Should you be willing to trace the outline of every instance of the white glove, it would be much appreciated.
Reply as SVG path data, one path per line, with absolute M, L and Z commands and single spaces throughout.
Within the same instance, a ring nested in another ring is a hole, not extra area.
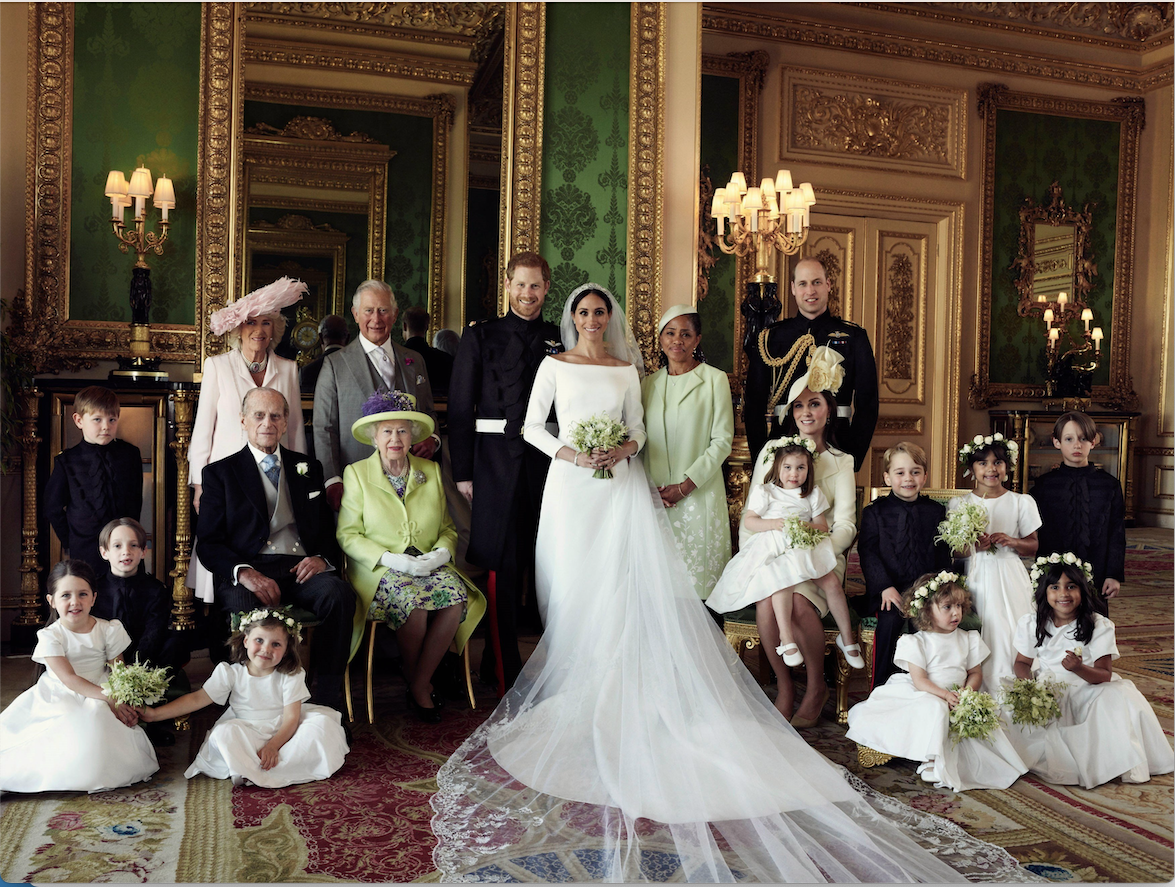
M 384 566 L 402 573 L 417 577 L 427 575 L 431 570 L 424 565 L 418 557 L 404 554 L 397 554 L 385 551 L 379 562 Z
M 419 560 L 422 566 L 425 567 L 427 573 L 430 573 L 451 560 L 451 554 L 446 548 L 438 548 L 420 556 Z

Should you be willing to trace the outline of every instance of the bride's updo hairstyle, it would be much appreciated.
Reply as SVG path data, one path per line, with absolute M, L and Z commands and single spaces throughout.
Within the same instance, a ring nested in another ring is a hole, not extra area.
M 592 289 L 587 289 L 577 294 L 572 300 L 570 310 L 573 315 L 577 308 L 579 303 L 587 296 L 594 295 L 601 299 L 604 303 L 608 314 L 611 315 L 613 310 L 611 301 L 606 294 L 598 290 Z

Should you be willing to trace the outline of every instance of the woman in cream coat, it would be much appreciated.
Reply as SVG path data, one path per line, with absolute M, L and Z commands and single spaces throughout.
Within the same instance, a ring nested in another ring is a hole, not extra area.
M 647 443 L 644 452 L 646 470 L 660 493 L 676 538 L 700 599 L 707 599 L 731 555 L 731 541 L 722 465 L 731 452 L 733 436 L 733 408 L 727 374 L 706 364 L 700 355 L 701 323 L 695 308 L 686 304 L 667 308 L 659 322 L 659 341 L 666 366 L 642 380 L 642 396 Z
M 363 414 L 351 428 L 356 439 L 377 449 L 369 457 L 346 467 L 336 537 L 347 558 L 347 578 L 358 596 L 351 645 L 352 658 L 358 650 L 367 620 L 384 621 L 396 631 L 408 686 L 407 703 L 423 721 L 436 722 L 440 717 L 430 681 L 446 650 L 455 639 L 460 653 L 486 609 L 485 598 L 451 563 L 456 552 L 457 532 L 448 511 L 440 464 L 409 454 L 409 447 L 432 434 L 433 424 L 430 416 L 416 411 L 412 395 L 381 390 L 374 393 L 363 406 Z
M 280 443 L 289 449 L 306 453 L 297 362 L 275 355 L 274 349 L 283 336 L 286 324 L 281 309 L 298 301 L 307 290 L 304 283 L 284 277 L 214 312 L 210 317 L 210 328 L 215 335 L 225 335 L 230 347 L 227 352 L 207 358 L 203 365 L 202 379 L 189 450 L 189 482 L 193 489 L 193 508 L 199 513 L 203 469 L 209 464 L 239 452 L 248 441 L 241 420 L 241 409 L 244 397 L 251 388 L 268 387 L 280 392 L 286 399 L 289 410 L 287 431 Z M 193 552 L 186 584 L 193 589 L 197 600 L 212 603 L 214 596 L 214 580 Z

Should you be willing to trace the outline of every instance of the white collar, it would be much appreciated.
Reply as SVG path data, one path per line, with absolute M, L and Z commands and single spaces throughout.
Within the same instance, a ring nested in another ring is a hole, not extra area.
M 247 445 L 256 463 L 260 466 L 262 462 L 269 454 L 255 447 L 252 443 L 247 441 Z M 280 447 L 271 455 L 277 456 L 280 464 L 281 460 L 281 452 Z
M 359 339 L 365 354 L 370 355 L 376 351 L 384 351 L 390 358 L 395 355 L 390 346 L 392 341 L 390 335 L 383 345 L 376 345 L 368 340 L 360 334 Z

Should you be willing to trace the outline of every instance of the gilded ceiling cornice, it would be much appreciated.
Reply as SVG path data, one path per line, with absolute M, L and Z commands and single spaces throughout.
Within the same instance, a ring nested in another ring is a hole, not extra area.
M 394 77 L 467 87 L 472 84 L 477 66 L 469 61 L 449 60 L 377 51 L 365 51 L 331 44 L 291 43 L 284 41 L 249 38 L 242 51 L 242 59 L 247 64 L 262 64 L 346 71 L 353 74 L 365 74 Z
M 472 46 L 500 25 L 503 14 L 503 3 L 372 3 L 350 2 L 247 2 L 242 4 L 247 21 L 297 25 L 302 29 L 342 32 L 448 45 Z
M 748 9 L 732 9 L 707 5 L 703 7 L 703 29 L 713 33 L 845 51 L 978 69 L 989 75 L 995 72 L 1060 81 L 1114 90 L 1141 93 L 1172 82 L 1172 66 L 1169 60 L 1138 70 L 1102 64 L 1086 63 L 1045 55 L 1030 57 L 1021 53 L 907 36 L 901 36 L 856 28 L 762 14 Z
M 977 26 L 985 28 L 1143 52 L 1150 51 L 1173 43 L 1172 21 L 1175 16 L 1175 4 L 1169 3 L 975 2 L 939 2 L 932 0 L 915 4 L 885 3 L 859 3 L 855 5 L 883 12 Z
M 443 117 L 450 121 L 455 111 L 455 102 L 452 96 L 445 94 L 422 97 L 387 95 L 355 91 L 318 90 L 313 88 L 247 83 L 242 88 L 242 99 L 275 103 L 355 110 L 366 110 L 432 117 Z

